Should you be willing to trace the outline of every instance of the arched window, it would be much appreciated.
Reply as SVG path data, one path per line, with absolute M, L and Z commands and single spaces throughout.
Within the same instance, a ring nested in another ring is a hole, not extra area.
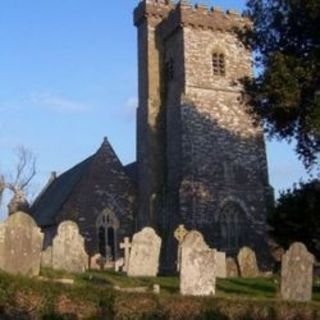
M 213 74 L 217 76 L 225 76 L 226 71 L 225 64 L 225 57 L 223 53 L 218 53 L 216 52 L 212 54 L 212 58 Z
M 245 213 L 238 203 L 232 202 L 228 202 L 222 209 L 219 216 L 221 249 L 230 253 L 235 252 L 244 245 L 245 239 Z
M 98 241 L 98 249 L 100 254 L 108 260 L 115 261 L 117 256 L 117 230 L 119 226 L 118 220 L 115 215 L 111 210 L 105 209 L 99 216 L 96 223 L 97 227 Z
M 98 241 L 99 253 L 100 253 L 102 257 L 106 257 L 107 252 L 106 251 L 106 232 L 104 227 L 102 226 L 100 226 L 98 230 Z

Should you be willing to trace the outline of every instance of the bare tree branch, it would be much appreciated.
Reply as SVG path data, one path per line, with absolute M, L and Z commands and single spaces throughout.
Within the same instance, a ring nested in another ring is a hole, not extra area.
M 30 150 L 23 146 L 18 146 L 15 151 L 17 160 L 16 161 L 15 171 L 12 177 L 7 179 L 7 185 L 6 183 L 7 188 L 13 192 L 21 191 L 25 191 L 29 184 L 36 174 L 36 158 L 34 154 Z
M 12 198 L 8 205 L 9 215 L 14 213 L 18 211 L 22 211 L 27 212 L 29 208 L 29 203 L 26 196 L 31 181 L 36 174 L 36 157 L 30 150 L 23 146 L 18 146 L 15 151 L 16 159 L 16 163 L 14 168 L 12 172 L 4 175 L 0 175 L 0 204 L 1 202 L 4 190 L 6 189 L 10 190 L 13 194 Z

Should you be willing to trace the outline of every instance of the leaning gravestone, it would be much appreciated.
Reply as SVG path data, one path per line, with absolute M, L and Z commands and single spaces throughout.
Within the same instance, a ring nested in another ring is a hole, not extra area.
M 238 266 L 234 258 L 230 257 L 229 256 L 226 260 L 226 271 L 227 275 L 225 275 L 229 278 L 234 278 L 239 277 L 239 273 Z
M 75 222 L 69 221 L 64 221 L 59 225 L 57 234 L 53 240 L 52 251 L 52 265 L 53 269 L 60 270 L 64 270 L 70 272 L 81 272 L 85 271 L 88 267 L 88 256 L 85 250 L 84 243 L 84 238 L 80 235 L 78 226 Z
M 251 278 L 259 276 L 259 271 L 257 263 L 256 256 L 254 251 L 248 247 L 244 247 L 239 251 L 238 256 L 238 261 L 240 272 L 241 277 L 247 278 Z
M 303 243 L 293 243 L 289 249 L 282 257 L 281 278 L 281 294 L 282 298 L 286 300 L 305 301 L 310 301 L 312 297 L 313 273 L 314 257 L 307 249 Z
M 226 253 L 224 252 L 217 251 L 215 252 L 216 256 L 216 263 L 217 267 L 216 272 L 216 277 L 219 278 L 226 278 L 227 274 L 226 259 Z
M 40 229 L 30 215 L 22 212 L 17 212 L 17 213 L 10 215 L 6 221 L 0 225 L 0 269 L 10 273 L 19 273 L 32 276 L 36 276 L 40 273 L 41 250 L 42 249 L 44 236 Z
M 215 250 L 209 248 L 205 242 L 201 233 L 197 231 L 190 231 L 185 237 L 181 244 L 181 258 L 180 281 L 180 293 L 183 295 L 206 296 L 215 294 L 216 272 L 216 261 Z
M 159 263 L 161 243 L 161 239 L 152 228 L 146 227 L 141 231 L 135 234 L 134 235 L 132 240 L 131 249 L 127 274 L 132 277 L 137 276 L 157 276 L 159 267 Z

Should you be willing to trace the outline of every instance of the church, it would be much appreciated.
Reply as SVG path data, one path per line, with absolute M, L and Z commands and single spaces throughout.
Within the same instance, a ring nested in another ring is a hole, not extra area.
M 268 260 L 267 211 L 273 204 L 273 190 L 269 183 L 267 162 L 263 130 L 254 120 L 247 105 L 241 79 L 253 76 L 251 50 L 241 42 L 236 31 L 251 26 L 251 21 L 232 10 L 225 12 L 215 7 L 210 9 L 203 5 L 192 6 L 185 0 L 175 4 L 169 0 L 142 0 L 134 11 L 134 23 L 137 28 L 139 103 L 137 111 L 137 161 L 127 166 L 123 166 L 106 138 L 96 153 L 59 176 L 53 175 L 31 208 L 32 215 L 45 233 L 45 243 L 49 246 L 60 222 L 73 219 L 79 226 L 80 232 L 85 238 L 88 255 L 99 253 L 109 261 L 113 261 L 122 255 L 119 244 L 126 236 L 130 237 L 145 226 L 152 226 L 162 238 L 161 264 L 163 272 L 175 270 L 177 243 L 173 236 L 174 230 L 183 223 L 188 230 L 196 229 L 201 232 L 209 245 L 234 256 L 243 245 L 249 246 L 256 251 L 260 265 Z

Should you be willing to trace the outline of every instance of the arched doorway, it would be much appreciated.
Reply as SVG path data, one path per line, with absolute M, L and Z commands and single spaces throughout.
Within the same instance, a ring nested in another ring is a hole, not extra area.
M 119 227 L 118 219 L 116 217 L 113 211 L 109 210 L 110 209 L 106 209 L 98 216 L 96 224 L 97 228 L 98 242 L 98 250 L 101 255 L 108 261 L 115 261 L 117 256 L 117 231 Z
M 238 251 L 245 243 L 246 229 L 246 215 L 244 211 L 238 203 L 234 202 L 229 202 L 225 204 L 220 212 L 219 218 L 220 240 L 221 245 L 220 246 L 222 250 L 228 253 L 234 253 Z

